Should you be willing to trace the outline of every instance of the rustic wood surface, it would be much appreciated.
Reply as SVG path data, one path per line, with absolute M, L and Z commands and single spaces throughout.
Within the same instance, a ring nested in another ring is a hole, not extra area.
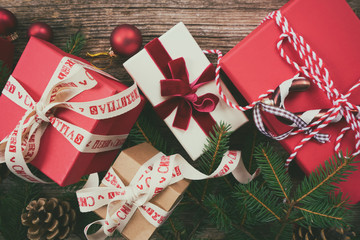
M 54 29 L 54 37 L 53 44 L 62 47 L 70 35 L 81 29 L 88 39 L 83 55 L 87 52 L 97 52 L 106 51 L 110 46 L 109 38 L 112 31 L 117 25 L 125 23 L 136 25 L 141 31 L 143 35 L 143 43 L 145 44 L 155 37 L 158 37 L 180 21 L 184 22 L 199 44 L 202 49 L 217 48 L 226 53 L 256 27 L 266 14 L 283 6 L 289 0 L 194 0 L 190 1 L 184 0 L 156 0 L 124 0 L 120 1 L 102 0 L 93 1 L 79 0 L 53 0 L 49 1 L 33 0 L 0 0 L 0 7 L 6 8 L 14 13 L 19 21 L 18 33 L 20 37 L 16 42 L 16 54 L 15 59 L 19 58 L 28 40 L 26 32 L 31 23 L 40 21 L 48 23 Z M 122 66 L 126 58 L 117 58 L 113 65 L 107 71 L 125 82 L 130 80 Z M 356 13 L 360 16 L 360 0 L 347 0 Z
M 0 0 L 0 6 L 11 11 L 17 16 L 19 23 L 18 29 L 19 39 L 15 41 L 16 48 L 15 61 L 19 59 L 28 39 L 26 33 L 31 23 L 40 21 L 48 23 L 54 29 L 54 44 L 60 47 L 64 45 L 69 36 L 80 29 L 87 36 L 87 44 L 83 52 L 82 57 L 89 60 L 84 53 L 89 52 L 93 53 L 105 51 L 110 47 L 109 37 L 112 31 L 117 25 L 126 23 L 136 25 L 141 31 L 143 35 L 143 45 L 155 37 L 160 36 L 174 25 L 180 21 L 184 22 L 202 49 L 217 48 L 226 53 L 255 28 L 267 13 L 276 10 L 285 4 L 289 0 L 194 0 L 190 1 L 184 0 L 120 0 L 116 1 L 108 0 L 87 1 L 83 0 L 53 0 L 49 1 L 33 0 Z M 122 67 L 125 58 L 118 57 L 107 71 L 111 74 L 128 83 L 130 78 Z M 360 0 L 346 0 L 359 17 L 360 15 Z M 203 238 L 212 238 L 216 236 L 210 230 L 208 235 Z

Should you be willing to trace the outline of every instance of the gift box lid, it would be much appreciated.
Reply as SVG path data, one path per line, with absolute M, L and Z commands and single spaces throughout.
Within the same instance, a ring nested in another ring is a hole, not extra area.
M 338 90 L 344 93 L 360 78 L 360 72 L 358 54 L 360 50 L 360 21 L 345 0 L 335 0 L 330 2 L 325 0 L 314 1 L 310 0 L 291 0 L 279 10 L 287 18 L 289 23 L 294 30 L 301 35 L 318 55 L 323 59 Z M 222 60 L 221 67 L 248 102 L 252 102 L 269 89 L 274 89 L 285 80 L 293 77 L 296 72 L 279 54 L 276 45 L 282 32 L 273 19 L 269 20 L 258 27 L 225 55 Z M 312 108 L 326 108 L 331 106 L 325 95 L 315 86 L 306 91 L 296 95 L 296 99 L 288 99 L 289 110 L 296 105 L 296 111 L 303 111 Z M 303 63 L 287 43 L 284 49 L 291 58 L 300 63 Z
M 300 34 L 311 47 L 324 62 L 336 87 L 343 94 L 360 79 L 360 63 L 359 59 L 360 47 L 360 21 L 345 0 L 335 0 L 331 1 L 323 0 L 292 0 L 285 4 L 280 10 L 296 33 Z M 274 20 L 267 20 L 227 53 L 222 60 L 221 67 L 247 101 L 252 102 L 269 89 L 275 89 L 279 84 L 295 75 L 296 70 L 291 66 L 280 56 L 276 45 L 282 32 Z M 328 133 L 331 137 L 329 143 L 321 144 L 313 140 L 305 144 L 304 148 L 297 154 L 297 164 L 308 174 L 329 158 L 334 155 L 334 142 L 340 130 L 345 126 L 345 121 L 327 126 L 321 133 Z M 300 93 L 292 93 L 286 100 L 285 105 L 287 109 L 293 112 L 300 112 L 312 109 L 326 109 L 332 106 L 324 93 L 317 86 L 312 85 L 308 90 Z M 354 183 L 360 181 L 360 172 L 358 171 L 350 176 L 347 182 L 341 183 L 340 190 L 351 195 L 351 201 L 360 201 L 360 193 L 354 190 Z M 283 133 L 290 128 L 286 125 L 281 123 L 274 118 L 265 115 L 264 120 L 269 130 L 277 134 Z M 292 152 L 294 148 L 302 139 L 305 135 L 299 135 L 284 140 L 280 142 L 288 152 Z M 354 133 L 347 133 L 341 147 L 344 151 L 354 149 Z M 285 42 L 284 49 L 291 59 L 303 65 L 296 52 Z M 360 105 L 359 89 L 357 89 L 348 100 L 355 104 Z
M 190 84 L 196 80 L 210 64 L 210 63 L 188 30 L 183 23 L 179 23 L 158 38 L 161 43 L 173 60 L 179 58 L 183 57 L 185 61 Z M 145 48 L 124 63 L 124 67 L 129 73 L 152 104 L 154 107 L 167 99 L 161 96 L 160 80 L 166 79 Z M 207 137 L 196 121 L 191 117 L 189 126 L 186 131 L 172 126 L 175 118 L 176 108 L 164 121 L 194 161 L 202 154 L 203 147 L 206 142 Z M 209 113 L 218 124 L 222 121 L 231 125 L 231 130 L 235 130 L 248 121 L 246 116 L 241 112 L 227 106 L 226 103 L 220 100 L 215 110 Z M 214 80 L 198 88 L 196 94 L 200 96 L 207 93 L 212 93 L 219 96 Z M 222 84 L 225 92 L 230 96 L 230 94 L 226 87 Z M 231 96 L 230 98 L 235 101 Z
M 67 185 L 78 181 L 80 177 L 95 171 L 102 171 L 107 170 L 117 154 L 117 151 L 112 151 L 94 154 L 92 153 L 80 153 L 57 131 L 51 127 L 48 127 L 41 140 L 40 149 L 37 156 L 31 163 L 60 185 Z M 36 102 L 39 100 L 42 94 L 61 59 L 65 56 L 77 59 L 86 63 L 86 61 L 66 53 L 46 41 L 31 37 L 12 75 L 15 79 L 19 81 Z M 59 109 L 55 112 L 57 117 L 79 126 L 92 133 L 99 134 L 128 134 L 143 106 L 144 100 L 138 107 L 123 115 L 116 117 L 98 121 L 100 120 L 91 119 L 69 110 Z M 111 96 L 128 88 L 125 85 L 108 78 L 96 72 L 89 70 L 90 74 L 97 80 L 98 84 L 92 89 L 81 93 L 69 101 L 82 102 L 100 99 Z M 14 103 L 5 96 L 0 96 L 1 115 L 7 118 L 0 118 L 0 139 L 2 139 L 12 131 L 25 112 L 25 110 Z M 101 157 L 101 161 L 97 160 Z

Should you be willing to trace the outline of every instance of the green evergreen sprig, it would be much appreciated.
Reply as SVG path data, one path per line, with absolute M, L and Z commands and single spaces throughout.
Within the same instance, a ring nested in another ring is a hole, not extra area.
M 172 214 L 169 221 L 165 222 L 158 232 L 160 234 L 168 239 L 180 239 L 184 238 L 191 239 L 195 239 L 206 231 L 206 228 L 214 224 L 222 227 L 231 229 L 230 218 L 231 207 L 223 196 L 215 194 L 220 192 L 224 184 L 228 186 L 224 189 L 228 189 L 232 184 L 229 179 L 222 178 L 223 180 L 222 185 L 216 184 L 216 181 L 221 179 L 213 179 L 201 181 L 193 181 L 186 192 L 182 201 Z M 202 156 L 196 161 L 195 166 L 201 171 L 206 174 L 209 174 L 215 170 L 221 161 L 224 154 L 228 149 L 229 141 L 231 132 L 229 131 L 230 127 L 228 124 L 222 123 L 215 126 L 213 133 L 208 138 L 207 144 L 204 147 Z M 183 219 L 188 218 L 189 214 L 191 214 L 192 223 L 184 225 L 173 224 L 179 222 L 183 222 Z M 224 223 L 223 218 L 228 218 L 228 222 Z
M 68 53 L 73 55 L 78 56 L 85 45 L 86 43 L 86 39 L 83 33 L 79 31 L 78 30 L 75 34 L 71 35 L 66 44 L 63 50 Z
M 337 185 L 331 183 L 339 183 L 346 180 L 348 175 L 355 171 L 356 167 L 353 165 L 351 163 L 353 159 L 347 157 L 341 156 L 343 157 L 333 156 L 330 160 L 325 162 L 325 167 L 321 166 L 317 168 L 317 170 L 311 173 L 309 177 L 304 179 L 304 180 L 298 187 L 295 193 L 294 197 L 296 202 L 309 203 L 326 200 L 327 193 L 331 192 L 338 188 Z
M 290 200 L 290 193 L 292 186 L 292 182 L 291 182 L 289 174 L 287 174 L 282 159 L 277 155 L 275 151 L 273 151 L 269 145 L 266 145 L 261 148 L 257 148 L 253 156 L 257 159 L 257 163 L 261 170 L 263 174 L 262 175 L 265 180 L 267 184 L 271 189 L 274 194 L 279 197 L 284 197 L 288 203 Z
M 228 201 L 226 201 L 223 195 L 216 195 L 210 194 L 212 195 L 207 196 L 204 202 L 204 206 L 206 206 L 209 210 L 209 214 L 214 223 L 216 224 L 217 228 L 226 230 L 227 231 L 233 228 L 232 224 L 231 217 L 232 206 L 228 204 Z
M 347 179 L 348 175 L 355 171 L 354 163 L 352 158 L 335 156 L 317 169 L 302 181 L 295 191 L 291 191 L 291 180 L 286 174 L 283 165 L 283 159 L 268 145 L 261 145 L 256 148 L 255 155 L 265 181 L 261 185 L 258 181 L 254 181 L 246 185 L 238 185 L 234 194 L 235 198 L 238 199 L 237 209 L 246 208 L 256 219 L 258 224 L 266 222 L 271 223 L 272 232 L 276 228 L 274 239 L 290 239 L 292 226 L 295 223 L 305 227 L 310 226 L 322 228 L 334 227 L 344 227 L 349 220 L 350 213 L 348 208 L 347 199 L 341 195 L 337 196 L 327 193 L 332 193 L 337 188 L 335 184 Z
M 174 146 L 170 145 L 166 138 L 167 138 L 159 128 L 159 126 L 156 126 L 157 117 L 150 103 L 146 103 L 144 108 L 142 112 L 138 118 L 130 132 L 126 142 L 125 141 L 124 148 L 125 148 L 145 142 L 150 144 L 160 151 L 168 155 L 174 154 L 176 152 Z M 161 127 L 166 128 L 165 125 Z

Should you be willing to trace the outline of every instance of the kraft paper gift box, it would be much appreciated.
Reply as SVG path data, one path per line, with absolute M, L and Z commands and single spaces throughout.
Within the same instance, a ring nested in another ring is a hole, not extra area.
M 194 83 L 209 65 L 210 63 L 188 30 L 183 23 L 179 23 L 167 32 L 158 38 L 163 49 L 159 51 L 155 50 L 151 56 L 146 48 L 150 46 L 156 39 L 145 46 L 145 48 L 124 63 L 125 68 L 154 107 L 171 98 L 161 96 L 161 88 L 160 81 L 166 78 L 163 71 L 169 71 L 169 62 L 164 63 L 166 70 L 160 70 L 155 60 L 162 60 L 162 55 L 167 53 L 172 60 L 184 59 L 190 83 Z M 190 118 L 190 122 L 186 130 L 181 129 L 173 126 L 174 119 L 178 108 L 176 108 L 164 120 L 167 125 L 178 140 L 193 160 L 196 160 L 202 153 L 203 148 L 207 138 L 208 130 L 202 130 L 203 126 L 200 126 L 193 116 Z M 231 125 L 231 130 L 235 130 L 245 123 L 247 119 L 243 113 L 229 107 L 221 100 L 215 85 L 215 81 L 211 81 L 197 88 L 196 94 L 199 96 L 210 93 L 214 94 L 220 99 L 214 111 L 209 113 L 213 119 L 218 123 L 222 121 Z M 228 90 L 223 86 L 225 92 L 230 96 Z M 205 124 L 210 121 L 204 120 Z
M 122 151 L 114 163 L 112 167 L 117 175 L 119 176 L 126 187 L 131 181 L 140 167 L 148 160 L 160 152 L 147 143 L 143 143 Z M 183 179 L 169 186 L 149 201 L 168 212 L 180 201 L 183 193 L 191 182 L 187 179 Z M 150 238 L 156 229 L 155 227 L 146 220 L 139 210 L 136 211 L 128 223 L 122 231 L 122 235 L 131 240 L 141 240 Z M 94 211 L 102 218 L 105 219 L 106 217 L 107 206 L 104 206 Z M 114 211 L 109 213 L 112 214 L 117 211 L 116 205 L 112 209 Z M 99 186 L 105 186 L 103 183 Z M 121 206 L 120 202 L 118 205 Z
M 303 36 L 305 40 L 324 62 L 337 89 L 344 94 L 360 79 L 360 62 L 359 58 L 360 48 L 360 21 L 345 0 L 334 0 L 330 1 L 324 0 L 292 0 L 281 8 L 281 12 L 287 19 L 294 31 Z M 276 45 L 282 32 L 273 19 L 262 24 L 226 54 L 222 61 L 221 68 L 249 103 L 257 99 L 259 95 L 264 93 L 269 89 L 274 89 L 285 80 L 292 78 L 297 71 L 281 57 L 277 49 Z M 344 119 L 340 122 L 331 124 L 320 132 L 331 135 L 330 143 L 321 144 L 313 140 L 305 144 L 298 154 L 296 160 L 299 166 L 308 174 L 315 170 L 318 166 L 335 154 L 334 149 L 334 142 L 340 130 L 346 125 Z M 312 109 L 327 109 L 332 106 L 325 93 L 313 84 L 308 90 L 300 93 L 293 93 L 285 100 L 286 109 L 292 112 L 301 112 Z M 360 193 L 356 187 L 360 180 L 360 170 L 349 176 L 348 181 L 340 183 L 340 191 L 350 195 L 352 201 L 357 203 L 360 199 Z M 266 114 L 264 120 L 269 130 L 277 134 L 283 133 L 290 128 Z M 280 141 L 284 148 L 290 153 L 305 135 L 299 135 Z M 342 144 L 342 149 L 345 153 L 346 150 L 353 151 L 355 142 L 354 132 L 346 134 Z M 284 49 L 294 61 L 303 64 L 293 49 L 286 43 Z M 358 88 L 348 100 L 356 105 L 360 105 L 360 96 Z
M 89 173 L 107 170 L 120 151 L 116 150 L 99 153 L 82 153 L 78 151 L 53 127 L 48 126 L 41 140 L 39 152 L 31 164 L 57 183 L 62 186 L 68 185 L 79 181 L 81 177 Z M 83 61 L 82 59 L 73 56 L 64 52 L 48 42 L 35 38 L 31 38 L 28 43 L 12 75 L 27 91 L 31 95 L 35 102 L 39 100 L 50 79 L 62 58 L 66 56 Z M 142 97 L 142 101 L 137 107 L 122 115 L 104 120 L 99 120 L 91 119 L 69 110 L 65 109 L 57 109 L 55 116 L 78 126 L 94 134 L 109 135 L 113 135 L 128 134 L 136 120 L 142 109 L 144 104 L 144 98 Z M 98 83 L 95 87 L 78 95 L 70 100 L 74 102 L 85 102 L 100 99 L 111 96 L 128 88 L 121 83 L 113 80 L 91 70 L 88 70 Z M 26 111 L 10 100 L 3 94 L 0 98 L 0 140 L 10 134 Z

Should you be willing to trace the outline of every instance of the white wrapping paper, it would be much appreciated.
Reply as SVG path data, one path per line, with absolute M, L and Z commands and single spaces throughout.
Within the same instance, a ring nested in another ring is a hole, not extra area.
M 172 59 L 184 57 L 189 74 L 190 83 L 196 80 L 210 63 L 184 24 L 180 22 L 159 38 L 159 39 Z M 160 86 L 160 81 L 165 78 L 145 49 L 143 49 L 123 64 L 125 68 L 149 100 L 153 106 L 162 102 L 167 98 L 161 97 Z M 175 116 L 176 108 L 164 121 L 193 160 L 196 160 L 202 153 L 207 137 L 193 118 L 190 119 L 189 128 L 185 131 L 172 126 Z M 210 114 L 218 124 L 222 121 L 231 125 L 231 130 L 235 130 L 248 121 L 246 116 L 241 112 L 227 106 L 226 103 L 220 100 L 215 110 Z M 208 93 L 212 93 L 220 97 L 215 85 L 215 81 L 212 81 L 204 85 L 199 88 L 196 93 L 199 96 Z M 224 92 L 231 101 L 235 101 L 226 87 L 222 85 Z

